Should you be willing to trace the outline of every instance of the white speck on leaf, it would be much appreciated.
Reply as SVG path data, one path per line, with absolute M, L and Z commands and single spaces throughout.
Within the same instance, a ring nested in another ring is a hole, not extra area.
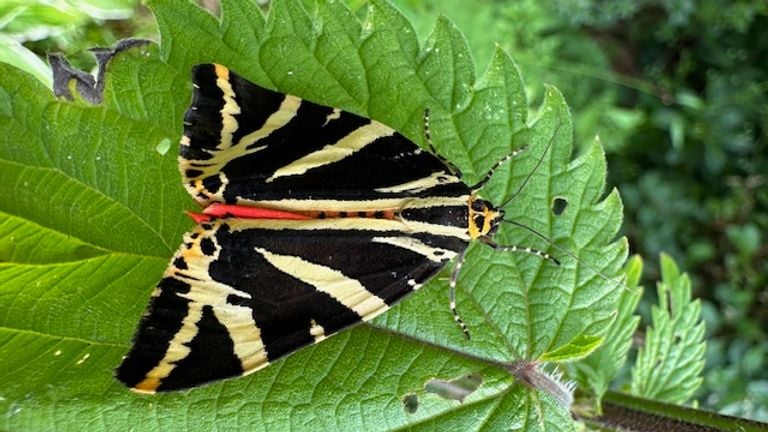
M 155 148 L 156 151 L 161 155 L 166 155 L 169 150 L 171 146 L 171 142 L 168 138 L 164 138 L 159 142 Z

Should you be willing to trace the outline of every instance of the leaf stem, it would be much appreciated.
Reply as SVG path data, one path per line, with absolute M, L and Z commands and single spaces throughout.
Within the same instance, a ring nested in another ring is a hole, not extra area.
M 629 432 L 666 431 L 674 430 L 679 432 L 700 431 L 728 431 L 751 432 L 768 432 L 768 424 L 741 418 L 724 415 L 709 411 L 641 398 L 618 392 L 608 391 L 603 398 L 603 415 L 595 417 L 581 419 L 587 424 L 599 427 L 605 430 Z

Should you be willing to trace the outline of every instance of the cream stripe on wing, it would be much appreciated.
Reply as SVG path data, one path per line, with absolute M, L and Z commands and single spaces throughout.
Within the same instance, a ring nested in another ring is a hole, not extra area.
M 200 170 L 204 173 L 194 178 L 203 178 L 220 173 L 223 166 L 231 160 L 258 152 L 266 148 L 266 145 L 249 148 L 248 147 L 288 124 L 295 116 L 301 104 L 301 99 L 288 95 L 281 104 L 279 109 L 269 116 L 261 128 L 248 134 L 235 144 L 231 143 L 232 135 L 237 128 L 237 123 L 233 117 L 225 116 L 235 123 L 235 129 L 228 133 L 226 147 L 235 146 L 228 151 L 208 151 L 212 158 L 204 160 L 181 159 L 182 172 L 187 168 Z M 183 136 L 180 144 L 189 146 L 189 137 Z M 225 138 L 224 134 L 226 127 L 222 130 L 222 143 Z M 222 112 L 222 116 L 227 110 L 226 105 Z M 216 149 L 221 149 L 221 144 Z
M 300 98 L 290 95 L 286 95 L 278 110 L 272 113 L 261 128 L 244 136 L 236 145 L 246 147 L 268 136 L 274 131 L 283 127 L 291 121 L 296 115 L 302 101 Z M 249 154 L 254 152 L 253 150 L 246 152 Z M 264 146 L 257 149 L 260 150 L 266 147 Z
M 424 190 L 429 188 L 451 183 L 456 183 L 460 181 L 456 176 L 448 175 L 443 171 L 439 171 L 428 176 L 397 185 L 389 186 L 375 189 L 376 192 L 385 193 L 393 193 L 409 191 L 416 192 Z
M 240 107 L 235 100 L 235 93 L 231 86 L 229 79 L 229 70 L 223 66 L 215 65 L 215 72 L 217 77 L 216 82 L 217 86 L 221 89 L 225 103 L 221 110 L 222 122 L 221 139 L 216 148 L 222 150 L 232 146 L 232 137 L 234 133 L 238 128 L 238 124 L 234 116 L 241 113 Z
M 333 108 L 333 109 L 332 113 L 327 116 L 326 119 L 325 123 L 322 125 L 325 126 L 330 122 L 332 121 L 340 118 L 342 111 L 338 108 Z
M 202 310 L 204 306 L 212 306 L 214 313 L 221 324 L 227 328 L 235 343 L 234 351 L 242 363 L 245 370 L 248 365 L 251 369 L 261 362 L 266 363 L 266 352 L 261 359 L 259 350 L 263 351 L 259 330 L 252 318 L 246 318 L 245 315 L 250 309 L 241 306 L 233 317 L 232 312 L 225 314 L 218 310 L 223 304 L 225 308 L 238 308 L 227 304 L 226 300 L 229 295 L 235 295 L 243 297 L 251 297 L 246 293 L 235 289 L 227 285 L 209 280 L 190 281 L 190 289 L 188 293 L 179 293 L 175 295 L 189 300 L 189 310 L 182 322 L 182 326 L 170 342 L 163 358 L 152 370 L 147 373 L 144 381 L 136 385 L 135 389 L 140 392 L 145 391 L 153 392 L 165 377 L 169 376 L 178 362 L 189 356 L 191 351 L 188 345 L 200 331 L 198 324 L 202 316 Z M 190 269 L 181 277 L 206 278 L 205 273 L 201 273 L 201 269 L 191 264 Z M 232 331 L 237 327 L 239 331 Z
M 321 210 L 332 211 L 373 211 L 385 209 L 398 209 L 403 210 L 421 208 L 459 206 L 466 206 L 470 198 L 470 194 L 455 196 L 441 196 L 421 198 L 414 197 L 347 200 L 319 199 L 292 199 L 288 198 L 276 200 L 251 200 L 239 198 L 237 204 L 291 211 Z
M 214 307 L 214 313 L 219 322 L 226 327 L 234 345 L 234 353 L 240 359 L 245 375 L 261 368 L 268 364 L 267 353 L 261 338 L 261 331 L 254 321 L 251 308 L 242 306 L 229 305 L 221 307 Z
M 183 320 L 180 330 L 175 334 L 168 347 L 162 360 L 152 369 L 148 372 L 143 380 L 134 386 L 134 390 L 140 393 L 154 393 L 164 378 L 168 377 L 176 365 L 177 362 L 187 357 L 191 351 L 187 344 L 197 335 L 199 330 L 197 324 L 202 317 L 202 307 L 205 305 L 198 303 L 190 303 L 188 312 Z
M 457 255 L 457 253 L 451 250 L 430 246 L 417 239 L 408 237 L 373 237 L 371 242 L 378 243 L 388 244 L 415 252 L 434 262 L 440 262 L 451 259 Z M 438 255 L 434 253 L 438 251 Z
M 366 321 L 387 310 L 388 306 L 383 300 L 369 291 L 357 280 L 347 277 L 339 271 L 325 266 L 309 262 L 295 256 L 275 254 L 262 248 L 255 248 L 266 260 L 276 268 L 312 286 L 319 291 L 328 294 L 348 308 L 353 310 Z
M 200 244 L 204 238 L 213 239 L 219 224 L 209 232 L 201 229 L 199 225 L 196 231 L 185 235 L 184 244 L 176 254 L 176 258 L 183 257 L 189 268 L 180 270 L 173 265 L 166 270 L 165 276 L 179 280 L 189 285 L 189 292 L 176 292 L 176 296 L 189 300 L 187 315 L 183 318 L 181 327 L 170 341 L 164 356 L 153 369 L 148 372 L 143 380 L 134 387 L 136 391 L 144 393 L 153 393 L 166 377 L 170 375 L 175 368 L 177 363 L 190 355 L 191 351 L 188 344 L 200 333 L 199 323 L 204 306 L 211 306 L 216 319 L 225 327 L 233 342 L 234 353 L 241 362 L 244 373 L 250 373 L 268 365 L 267 354 L 261 338 L 261 331 L 252 317 L 251 308 L 230 304 L 227 300 L 230 295 L 250 299 L 251 295 L 226 284 L 210 279 L 209 266 L 219 255 L 218 244 L 213 255 L 206 255 L 200 249 Z M 158 287 L 152 296 L 157 297 L 161 291 Z M 193 237 L 192 233 L 204 235 Z
M 321 341 L 327 338 L 324 328 L 320 325 L 313 319 L 310 320 L 311 324 L 309 332 L 314 338 L 316 343 Z
M 410 234 L 422 233 L 457 238 L 461 240 L 470 240 L 466 227 L 458 227 L 424 222 L 361 218 L 344 218 L 297 220 L 255 219 L 235 219 L 225 219 L 229 225 L 229 229 L 233 232 L 250 229 L 260 229 L 272 231 L 289 230 L 305 231 L 322 230 L 354 230 L 368 232 L 372 234 L 376 232 L 391 232 L 396 231 L 401 233 Z
M 265 182 L 270 182 L 278 178 L 285 176 L 305 174 L 308 170 L 337 162 L 345 158 L 381 137 L 393 135 L 395 131 L 389 127 L 372 120 L 369 124 L 362 126 L 336 142 L 325 146 L 321 149 L 308 154 L 276 170 Z

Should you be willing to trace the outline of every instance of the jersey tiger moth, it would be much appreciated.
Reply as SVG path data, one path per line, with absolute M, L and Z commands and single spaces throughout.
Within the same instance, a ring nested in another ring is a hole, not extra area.
M 469 335 L 455 310 L 454 289 L 464 254 L 471 240 L 479 240 L 496 249 L 531 253 L 556 262 L 552 257 L 538 250 L 498 245 L 491 239 L 503 219 L 504 211 L 476 195 L 498 166 L 518 152 L 499 161 L 478 184 L 471 187 L 462 182 L 458 170 L 438 156 L 423 150 L 387 125 L 335 108 L 327 107 L 257 86 L 220 65 L 206 64 L 193 68 L 194 96 L 186 115 L 179 160 L 184 186 L 205 210 L 190 214 L 198 224 L 186 236 L 154 292 L 134 338 L 134 345 L 117 370 L 117 379 L 139 393 L 186 389 L 212 381 L 251 373 L 304 346 L 320 341 L 347 327 L 374 318 L 423 285 L 452 260 L 456 260 L 451 280 L 450 304 L 459 325 Z

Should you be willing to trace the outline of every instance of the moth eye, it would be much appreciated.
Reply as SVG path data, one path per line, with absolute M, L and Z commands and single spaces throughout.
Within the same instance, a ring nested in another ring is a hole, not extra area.
M 486 207 L 482 200 L 473 200 L 471 203 L 471 209 L 477 212 L 482 212 L 484 211 Z

